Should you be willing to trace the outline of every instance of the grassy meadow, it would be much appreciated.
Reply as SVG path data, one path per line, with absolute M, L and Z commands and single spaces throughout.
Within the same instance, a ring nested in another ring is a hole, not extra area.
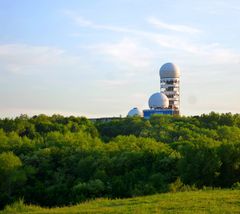
M 118 199 L 114 200 L 104 199 L 98 199 L 82 203 L 74 206 L 51 208 L 44 208 L 32 205 L 24 205 L 21 201 L 6 207 L 0 214 L 15 213 L 34 213 L 32 214 L 49 213 L 88 213 L 240 213 L 240 190 L 203 190 L 201 191 L 197 191 L 183 192 L 159 194 L 148 196 L 138 197 L 126 199 Z

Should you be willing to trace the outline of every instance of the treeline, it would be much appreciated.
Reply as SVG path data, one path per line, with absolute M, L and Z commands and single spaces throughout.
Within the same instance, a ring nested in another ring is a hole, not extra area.
M 65 117 L 58 115 L 49 116 L 43 115 L 30 117 L 23 115 L 14 119 L 0 119 L 0 208 L 22 197 L 28 203 L 37 204 L 43 206 L 59 206 L 77 203 L 92 198 L 101 197 L 120 198 L 187 189 L 201 188 L 205 186 L 226 188 L 240 185 L 240 115 L 209 113 L 211 114 L 191 117 L 165 116 L 154 115 L 149 121 L 138 117 L 120 119 L 107 122 L 98 122 L 94 123 L 83 117 Z

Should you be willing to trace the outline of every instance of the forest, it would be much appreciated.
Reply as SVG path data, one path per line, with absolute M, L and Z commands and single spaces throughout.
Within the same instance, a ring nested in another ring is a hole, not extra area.
M 0 119 L 0 208 L 21 199 L 28 203 L 48 207 L 70 205 L 91 199 L 102 197 L 111 198 L 125 198 L 158 193 L 194 190 L 206 188 L 225 188 L 240 189 L 240 114 L 227 113 L 223 114 L 212 112 L 198 116 L 172 116 L 154 115 L 148 120 L 139 117 L 123 118 L 105 122 L 93 122 L 84 117 L 66 117 L 59 115 L 48 116 L 42 115 L 30 117 L 23 115 L 12 119 L 8 118 Z

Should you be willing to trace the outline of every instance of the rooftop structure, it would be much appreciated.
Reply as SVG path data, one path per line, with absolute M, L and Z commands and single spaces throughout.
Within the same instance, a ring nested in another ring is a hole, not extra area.
M 150 109 L 143 110 L 143 114 L 144 118 L 148 119 L 150 118 L 152 114 L 160 114 L 177 115 L 181 112 L 179 112 L 180 108 L 180 70 L 177 65 L 176 65 L 172 63 L 164 63 L 166 64 L 162 65 L 159 71 L 160 79 L 160 92 L 157 92 L 151 95 L 148 102 L 149 106 Z M 134 108 L 129 111 L 128 116 L 133 116 L 137 115 L 141 117 L 142 113 L 138 108 Z

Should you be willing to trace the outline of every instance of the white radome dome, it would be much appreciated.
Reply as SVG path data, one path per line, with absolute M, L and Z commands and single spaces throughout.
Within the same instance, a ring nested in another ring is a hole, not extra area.
M 165 94 L 157 92 L 158 93 L 155 93 L 150 97 L 148 102 L 150 110 L 151 109 L 166 108 L 168 108 L 169 104 L 169 100 L 167 96 Z
M 128 112 L 127 116 L 129 117 L 138 116 L 142 117 L 142 111 L 141 111 L 137 108 L 136 107 L 132 109 Z
M 163 67 L 161 67 L 159 72 L 161 80 L 163 78 L 179 78 L 180 76 L 180 70 L 177 65 L 176 65 L 172 63 L 165 63 L 165 64 L 161 66 Z

